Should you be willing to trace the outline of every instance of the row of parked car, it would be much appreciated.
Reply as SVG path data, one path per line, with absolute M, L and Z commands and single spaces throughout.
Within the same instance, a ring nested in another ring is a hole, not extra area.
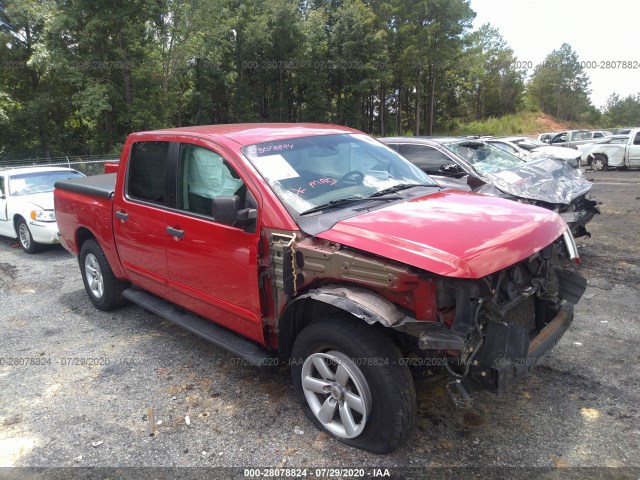
M 612 132 L 601 130 L 590 131 L 586 130 L 570 130 L 562 132 L 546 133 L 538 135 L 538 141 L 551 145 L 577 149 L 580 153 L 580 165 L 589 166 L 596 171 L 612 168 L 624 169 L 634 167 L 640 167 L 640 127 L 618 128 Z
M 496 138 L 484 136 L 478 138 L 434 137 L 389 137 L 378 140 L 399 153 L 437 181 L 443 187 L 489 194 L 545 207 L 557 211 L 569 225 L 575 237 L 588 235 L 585 225 L 598 213 L 597 203 L 586 196 L 591 186 L 578 167 L 583 156 L 588 159 L 587 163 L 597 170 L 609 166 L 640 162 L 640 129 L 629 143 L 630 136 L 609 136 L 604 141 L 579 150 L 551 145 L 522 136 Z M 41 245 L 59 242 L 53 206 L 53 189 L 56 181 L 84 176 L 73 169 L 55 167 L 33 167 L 0 171 L 0 235 L 17 238 L 22 248 L 29 253 L 41 251 Z
M 109 311 L 131 301 L 229 351 L 256 366 L 289 362 L 294 387 L 303 411 L 316 426 L 346 444 L 379 453 L 392 451 L 408 438 L 417 410 L 414 377 L 446 380 L 455 400 L 467 404 L 474 389 L 504 392 L 529 371 L 549 352 L 573 322 L 573 307 L 583 295 L 587 283 L 570 264 L 579 262 L 574 236 L 588 235 L 585 225 L 598 212 L 595 201 L 586 198 L 591 187 L 575 158 L 559 158 L 533 147 L 523 159 L 486 140 L 474 138 L 397 137 L 374 139 L 351 128 L 317 124 L 247 124 L 192 127 L 131 134 L 126 140 L 119 164 L 108 166 L 113 173 L 79 179 L 77 172 L 46 169 L 2 173 L 6 234 L 23 237 L 20 225 L 34 231 L 56 221 L 62 245 L 77 257 L 86 293 L 96 308 Z M 20 213 L 9 204 L 46 191 L 54 196 L 54 206 L 35 201 Z

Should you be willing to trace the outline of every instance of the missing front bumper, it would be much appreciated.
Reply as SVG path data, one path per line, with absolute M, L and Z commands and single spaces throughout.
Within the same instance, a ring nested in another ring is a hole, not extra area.
M 483 352 L 479 354 L 477 364 L 471 367 L 468 375 L 464 380 L 465 386 L 470 389 L 482 388 L 492 390 L 499 394 L 506 392 L 518 378 L 525 376 L 542 360 L 557 343 L 570 326 L 573 320 L 573 304 L 565 303 L 554 317 L 536 336 L 531 339 L 525 329 L 517 325 L 511 324 L 497 324 L 493 323 L 488 326 Z

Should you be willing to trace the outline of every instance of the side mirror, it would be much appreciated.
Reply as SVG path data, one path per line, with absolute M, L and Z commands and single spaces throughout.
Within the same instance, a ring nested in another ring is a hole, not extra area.
M 255 223 L 257 216 L 257 209 L 251 208 L 240 208 L 241 201 L 239 195 L 221 195 L 215 197 L 212 201 L 212 211 L 214 219 L 218 222 L 236 227 L 248 227 Z
M 438 173 L 448 176 L 454 177 L 458 178 L 466 174 L 457 163 L 451 162 L 453 163 L 442 164 L 438 169 Z

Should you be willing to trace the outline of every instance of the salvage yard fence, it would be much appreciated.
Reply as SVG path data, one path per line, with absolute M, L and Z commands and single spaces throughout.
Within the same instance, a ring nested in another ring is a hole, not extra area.
M 68 156 L 43 159 L 19 160 L 0 160 L 0 170 L 36 166 L 41 167 L 45 166 L 64 167 L 72 168 L 88 176 L 96 175 L 104 173 L 104 164 L 108 162 L 115 162 L 119 161 L 119 155 L 93 155 L 91 156 Z

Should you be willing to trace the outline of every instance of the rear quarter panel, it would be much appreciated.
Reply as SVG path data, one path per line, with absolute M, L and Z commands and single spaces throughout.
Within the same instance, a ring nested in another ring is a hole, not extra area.
M 84 194 L 56 188 L 54 194 L 56 217 L 63 247 L 75 255 L 79 255 L 82 241 L 88 233 L 96 239 L 103 250 L 116 277 L 122 279 L 127 278 L 121 267 L 114 243 L 112 223 L 112 199 L 96 197 Z
M 607 164 L 612 167 L 625 165 L 625 155 L 628 148 L 628 144 L 597 144 L 592 146 L 588 146 L 585 152 L 590 155 L 599 154 L 604 154 L 607 158 Z

